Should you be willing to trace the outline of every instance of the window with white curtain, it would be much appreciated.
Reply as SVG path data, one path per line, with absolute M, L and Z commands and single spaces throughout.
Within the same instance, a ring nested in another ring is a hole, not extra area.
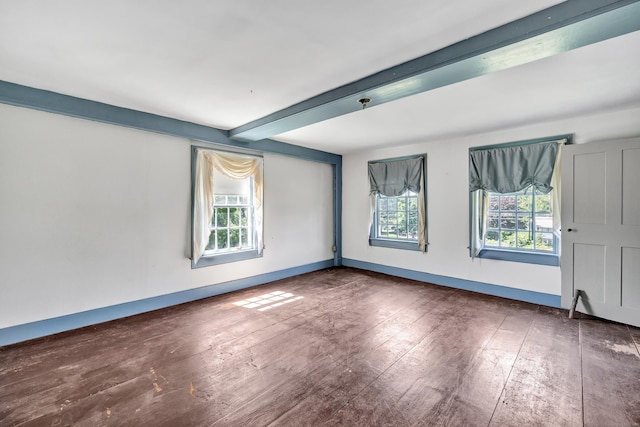
M 469 149 L 470 231 L 470 256 L 558 266 L 560 219 L 560 154 L 562 145 L 570 141 L 571 135 L 560 136 Z
M 371 204 L 369 245 L 374 246 L 389 247 L 393 248 L 426 251 L 427 247 L 426 208 L 426 156 L 421 155 L 410 157 L 372 161 L 368 163 Z
M 192 164 L 193 194 L 192 267 L 195 268 L 253 258 L 261 256 L 263 247 L 262 230 L 263 158 L 258 156 L 193 147 Z

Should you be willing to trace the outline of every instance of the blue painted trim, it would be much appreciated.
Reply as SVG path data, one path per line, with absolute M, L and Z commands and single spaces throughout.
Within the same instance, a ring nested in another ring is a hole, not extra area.
M 414 280 L 455 288 L 522 301 L 537 304 L 558 308 L 561 308 L 561 296 L 513 288 L 486 283 L 467 280 L 412 270 L 349 259 L 344 258 L 342 263 L 345 266 L 368 270 Z
M 569 0 L 559 4 L 402 64 L 387 69 L 321 94 L 231 130 L 230 138 L 249 141 L 265 138 L 335 117 L 361 110 L 360 97 L 370 98 L 369 108 L 391 101 L 534 61 L 625 34 L 640 30 L 640 0 Z
M 228 131 L 162 116 L 75 97 L 25 86 L 0 80 L 0 103 L 23 107 L 89 120 L 190 139 L 203 142 L 223 145 L 241 149 L 272 153 L 325 163 L 335 164 L 342 160 L 340 155 L 267 139 L 249 142 L 239 142 L 230 139 Z
M 334 243 L 335 247 L 334 254 L 334 266 L 342 266 L 342 158 L 340 158 L 338 162 L 333 165 L 333 196 L 334 208 L 333 212 L 334 224 Z
M 389 248 L 406 250 L 419 251 L 418 242 L 410 242 L 397 240 L 377 239 L 379 238 L 369 237 L 369 245 L 372 246 Z
M 560 266 L 558 254 L 546 254 L 530 252 L 525 252 L 509 250 L 490 249 L 484 248 L 480 252 L 476 258 L 479 258 L 517 262 L 551 266 Z
M 193 263 L 193 258 L 191 264 L 192 269 L 196 269 L 206 267 L 228 263 L 243 261 L 256 258 L 259 258 L 263 256 L 263 252 L 258 253 L 258 249 L 254 250 L 249 250 L 219 254 L 211 256 L 204 256 L 200 258 L 197 264 Z
M 100 323 L 193 301 L 235 291 L 306 273 L 333 267 L 335 261 L 331 259 L 278 271 L 203 287 L 140 300 L 63 316 L 0 329 L 0 346 L 3 346 Z

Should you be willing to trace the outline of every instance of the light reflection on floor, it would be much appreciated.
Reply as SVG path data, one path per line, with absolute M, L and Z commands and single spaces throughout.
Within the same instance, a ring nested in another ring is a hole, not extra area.
M 294 296 L 293 294 L 280 291 L 275 291 L 270 293 L 240 301 L 234 303 L 232 304 L 246 308 L 257 308 L 258 311 L 264 311 L 302 299 L 302 296 Z

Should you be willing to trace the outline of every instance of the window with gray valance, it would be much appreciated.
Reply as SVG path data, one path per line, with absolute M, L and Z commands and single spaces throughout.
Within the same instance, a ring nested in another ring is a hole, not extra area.
M 426 251 L 426 156 L 421 155 L 404 158 L 374 161 L 368 162 L 368 171 L 370 186 L 371 207 L 370 218 L 370 244 L 374 246 L 381 246 Z M 404 194 L 405 200 L 397 200 L 398 206 L 412 206 L 414 210 L 403 214 L 406 222 L 407 217 L 412 218 L 408 221 L 416 221 L 417 214 L 417 223 L 407 224 L 406 236 L 399 234 L 395 237 L 385 236 L 378 236 L 378 220 L 383 218 L 379 215 L 380 204 L 386 203 L 384 198 L 401 198 Z M 410 193 L 415 193 L 409 197 Z M 408 229 L 412 230 L 409 234 Z
M 369 172 L 370 190 L 371 194 L 381 194 L 385 196 L 393 197 L 398 196 L 408 190 L 419 193 L 421 188 L 421 184 L 423 164 L 423 157 L 409 159 L 383 162 L 369 162 Z
M 487 225 L 488 199 L 489 193 L 511 194 L 532 188 L 546 195 L 556 188 L 552 195 L 553 202 L 553 217 L 554 229 L 559 229 L 560 215 L 559 192 L 559 156 L 561 145 L 568 139 L 555 137 L 546 139 L 507 144 L 496 146 L 473 148 L 469 150 L 469 185 L 471 210 L 470 229 L 470 255 L 474 257 L 478 256 L 484 247 Z
M 481 190 L 498 193 L 512 193 L 520 191 L 532 186 L 545 194 L 552 190 L 551 183 L 558 147 L 556 140 L 552 142 L 484 149 L 470 151 L 470 191 Z

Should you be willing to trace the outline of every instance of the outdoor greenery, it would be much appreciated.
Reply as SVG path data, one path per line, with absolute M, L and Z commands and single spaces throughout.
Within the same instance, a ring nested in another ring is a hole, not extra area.
M 489 246 L 554 252 L 554 246 L 551 204 L 551 194 L 543 194 L 536 190 L 529 189 L 522 192 L 513 194 L 506 194 L 490 193 L 487 234 L 485 240 L 485 245 Z
M 227 251 L 231 249 L 240 249 L 250 247 L 250 209 L 248 196 L 230 195 L 216 195 L 214 198 L 214 214 L 212 220 L 211 232 L 206 250 L 213 251 Z
M 397 197 L 389 197 L 381 195 L 377 196 L 376 220 L 377 224 L 377 238 L 399 239 L 406 240 L 418 240 L 418 197 L 417 193 L 408 191 Z

